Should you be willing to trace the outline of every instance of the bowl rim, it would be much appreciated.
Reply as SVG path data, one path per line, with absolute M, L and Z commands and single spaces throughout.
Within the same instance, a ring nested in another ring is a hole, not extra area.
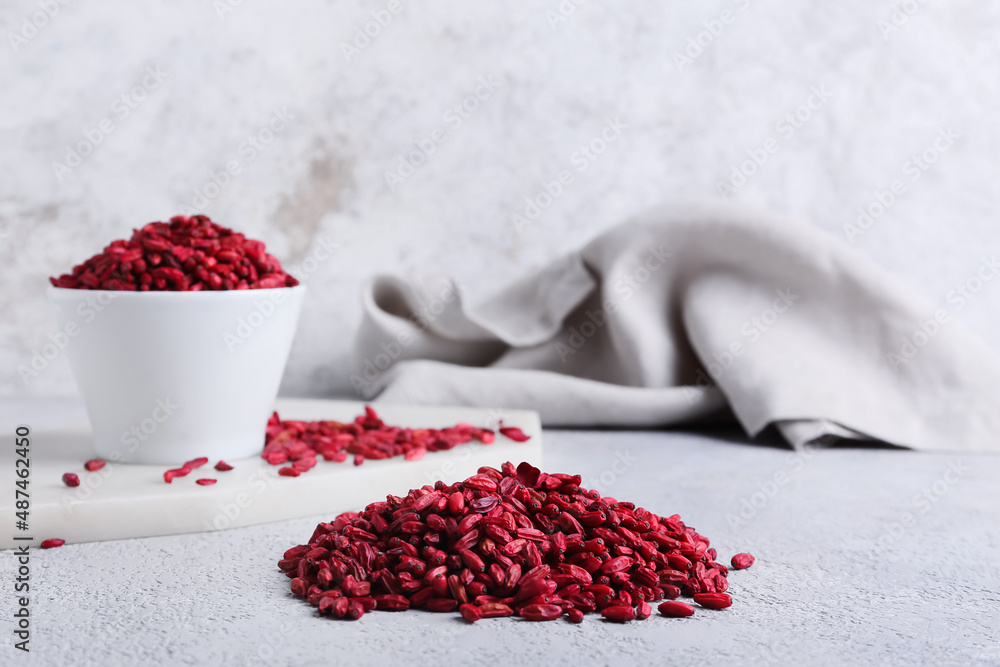
M 106 295 L 112 298 L 184 298 L 188 299 L 201 298 L 230 298 L 221 295 L 237 294 L 244 298 L 249 295 L 256 295 L 260 297 L 284 291 L 299 292 L 306 292 L 306 285 L 301 283 L 291 287 L 263 288 L 240 290 L 204 290 L 195 292 L 171 290 L 141 292 L 124 290 L 97 290 L 59 287 L 49 284 L 47 288 L 50 295 L 62 297 L 92 295 L 97 296 Z

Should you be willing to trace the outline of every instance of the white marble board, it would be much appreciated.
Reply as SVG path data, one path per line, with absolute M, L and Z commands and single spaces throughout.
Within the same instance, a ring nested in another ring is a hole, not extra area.
M 485 445 L 474 441 L 443 452 L 429 453 L 420 461 L 406 461 L 401 457 L 384 460 L 367 460 L 362 464 L 323 462 L 297 478 L 278 476 L 278 468 L 257 457 L 228 461 L 235 469 L 225 472 L 214 471 L 215 460 L 168 485 L 162 480 L 166 465 L 109 464 L 99 472 L 85 472 L 83 462 L 93 456 L 88 426 L 31 432 L 30 529 L 20 535 L 35 538 L 27 544 L 37 545 L 46 538 L 60 538 L 72 543 L 214 531 L 327 513 L 332 517 L 341 511 L 356 510 L 391 493 L 397 495 L 439 479 L 452 481 L 468 477 L 484 464 L 499 467 L 504 461 L 542 463 L 541 425 L 537 412 L 502 410 L 503 425 L 520 427 L 531 439 L 519 444 L 497 433 L 496 443 Z M 393 406 L 376 406 L 385 423 L 414 427 L 446 427 L 463 421 L 475 426 L 497 428 L 498 411 L 480 408 Z M 350 421 L 364 410 L 364 403 L 329 400 L 279 399 L 275 405 L 283 419 Z M 13 493 L 0 500 L 0 515 L 14 517 L 14 499 Z M 75 472 L 81 478 L 81 486 L 70 489 L 60 480 L 64 472 Z M 13 469 L 13 433 L 0 458 Z M 14 530 L 0 533 L 0 548 L 14 548 Z M 194 481 L 205 476 L 219 480 L 214 486 L 199 486 Z

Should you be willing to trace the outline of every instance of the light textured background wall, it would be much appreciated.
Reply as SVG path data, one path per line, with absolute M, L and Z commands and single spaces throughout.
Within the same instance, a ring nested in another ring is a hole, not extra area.
M 289 395 L 347 393 L 348 356 L 362 281 L 376 272 L 444 271 L 458 276 L 475 298 L 567 251 L 635 212 L 665 199 L 718 197 L 717 184 L 770 137 L 778 148 L 731 200 L 792 213 L 837 235 L 896 178 L 908 188 L 873 226 L 853 241 L 856 248 L 950 310 L 999 348 L 1000 280 L 989 283 L 960 312 L 946 302 L 949 291 L 973 276 L 983 259 L 1000 250 L 997 217 L 1000 85 L 1000 6 L 974 1 L 909 3 L 909 16 L 883 1 L 800 2 L 777 0 L 584 4 L 556 23 L 559 1 L 493 3 L 399 1 L 403 10 L 364 48 L 346 58 L 342 48 L 388 2 L 244 2 L 224 12 L 230 1 L 68 3 L 35 34 L 25 24 L 44 2 L 8 0 L 0 5 L 0 147 L 0 394 L 73 393 L 74 385 L 64 358 L 26 385 L 16 372 L 54 327 L 44 296 L 46 277 L 71 266 L 138 225 L 179 212 L 228 160 L 239 160 L 242 172 L 202 208 L 216 220 L 263 239 L 284 262 L 301 262 L 321 234 L 339 244 L 336 255 L 307 278 L 311 288 L 284 383 Z M 576 180 L 528 227 L 516 233 L 511 217 L 565 168 Z M 437 127 L 448 133 L 430 158 L 393 191 L 383 175 Z M 577 172 L 571 156 L 615 117 L 628 127 L 584 172 Z M 52 165 L 108 117 L 115 128 L 61 181 Z M 904 172 L 905 163 L 948 128 L 960 136 L 915 182 Z M 276 108 L 295 117 L 251 160 L 240 142 L 264 129 Z M 792 136 L 776 124 L 806 101 L 814 87 L 832 94 Z M 448 110 L 474 91 L 482 76 L 500 86 L 458 125 Z M 725 9 L 732 20 L 681 68 L 675 60 Z M 150 66 L 167 74 L 126 116 L 120 98 L 142 82 Z M 886 35 L 880 22 L 901 24 Z

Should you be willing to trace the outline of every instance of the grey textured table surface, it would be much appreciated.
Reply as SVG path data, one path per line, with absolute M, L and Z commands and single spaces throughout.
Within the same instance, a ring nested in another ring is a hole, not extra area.
M 730 576 L 734 605 L 723 612 L 700 610 L 690 619 L 653 618 L 621 627 L 588 615 L 582 625 L 498 619 L 467 625 L 457 615 L 370 613 L 358 622 L 329 621 L 289 593 L 288 582 L 274 564 L 285 549 L 306 540 L 320 517 L 215 533 L 76 545 L 32 554 L 32 649 L 29 656 L 13 649 L 14 559 L 4 553 L 0 605 L 8 630 L 0 654 L 4 665 L 260 664 L 299 665 L 356 664 L 734 664 L 1000 664 L 1000 484 L 1000 456 L 932 456 L 901 451 L 854 449 L 794 453 L 776 446 L 750 444 L 734 430 L 707 432 L 545 432 L 546 470 L 582 473 L 586 485 L 663 514 L 677 513 L 711 539 L 723 558 L 744 550 L 758 557 L 754 568 Z M 18 422 L 53 426 L 80 409 L 68 404 L 6 401 L 0 414 L 5 434 Z

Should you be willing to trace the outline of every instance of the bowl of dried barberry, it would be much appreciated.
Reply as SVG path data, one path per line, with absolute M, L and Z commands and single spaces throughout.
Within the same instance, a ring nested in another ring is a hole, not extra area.
M 295 332 L 305 290 L 259 242 L 212 222 L 207 216 L 176 216 L 168 222 L 152 222 L 135 231 L 129 240 L 117 240 L 67 273 L 51 279 L 50 296 L 59 326 L 44 354 L 65 352 L 86 405 L 97 455 L 112 461 L 168 464 L 204 455 L 232 459 L 259 453 Z

